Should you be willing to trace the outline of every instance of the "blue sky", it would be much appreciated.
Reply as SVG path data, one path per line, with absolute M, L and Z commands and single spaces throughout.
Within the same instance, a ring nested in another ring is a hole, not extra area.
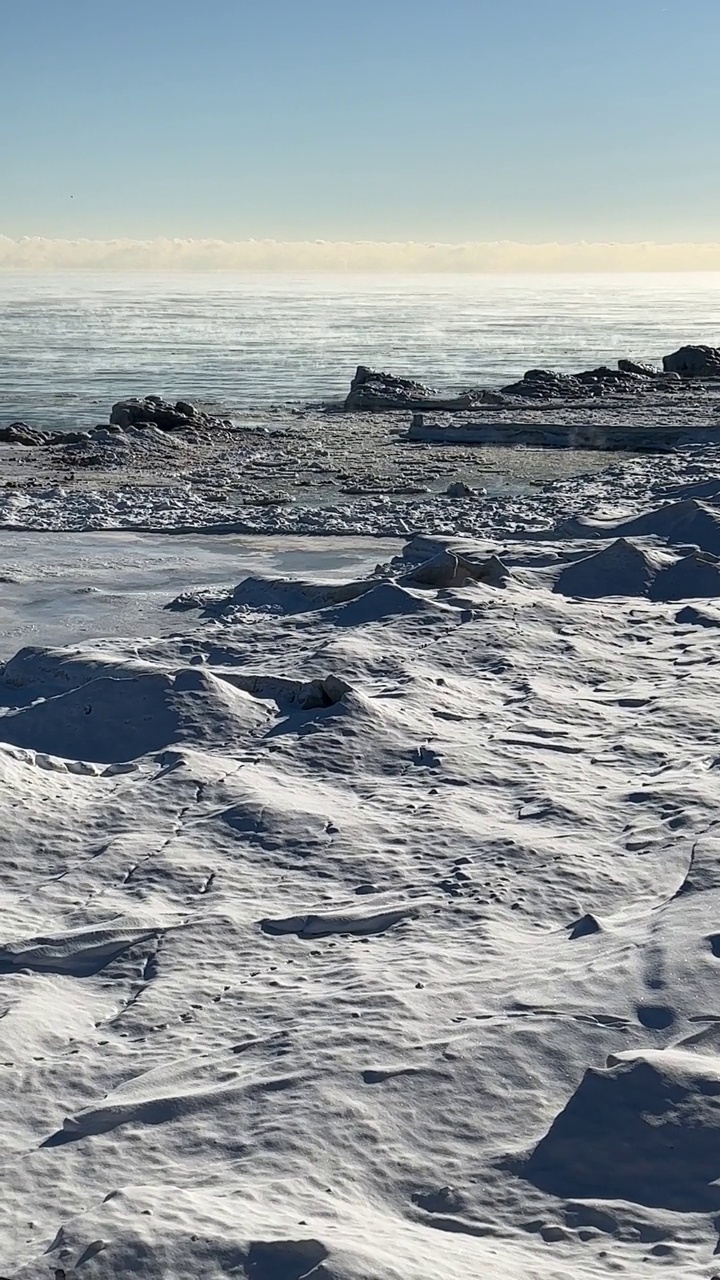
M 0 232 L 6 235 L 333 239 L 426 240 L 720 240 L 720 0 L 389 0 L 352 4 L 339 0 L 121 0 L 6 0 L 0 7 Z

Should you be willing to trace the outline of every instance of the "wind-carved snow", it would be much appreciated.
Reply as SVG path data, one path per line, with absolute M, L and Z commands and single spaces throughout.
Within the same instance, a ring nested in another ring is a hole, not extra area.
M 0 676 L 0 749 L 4 850 L 1 863 L 0 1008 L 4 1206 L 0 1248 L 5 1276 L 245 1276 L 263 1280 L 405 1280 L 637 1275 L 670 1265 L 675 1276 L 713 1275 L 720 1174 L 720 872 L 717 552 L 710 493 L 633 517 L 627 512 L 499 542 L 417 537 L 398 558 L 348 582 L 237 573 L 225 588 L 183 591 L 173 635 L 23 649 Z

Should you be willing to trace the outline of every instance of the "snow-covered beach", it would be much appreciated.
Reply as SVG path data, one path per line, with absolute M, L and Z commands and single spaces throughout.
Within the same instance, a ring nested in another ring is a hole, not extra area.
M 0 1055 L 4 1208 L 0 1229 L 0 1278 L 68 1280 L 71 1276 L 352 1280 L 556 1280 L 654 1273 L 714 1277 L 718 1232 L 720 866 L 717 845 L 717 632 L 720 616 L 720 381 L 622 360 L 580 374 L 570 353 L 558 374 L 534 369 L 518 383 L 463 392 L 470 340 L 436 393 L 415 380 L 358 369 L 347 401 L 233 404 L 233 399 L 99 401 L 110 348 L 97 335 L 121 310 L 82 291 L 72 333 L 93 334 L 76 418 L 69 383 L 55 397 L 46 374 L 27 423 L 0 421 L 0 803 L 5 836 L 0 871 Z M 52 327 L 71 303 L 40 294 L 54 368 L 71 339 Z M 307 302 L 304 377 L 313 378 L 309 341 L 328 298 Z M 127 321 L 123 361 L 135 360 L 140 318 Z M 597 324 L 615 295 L 603 285 L 595 299 Z M 226 368 L 231 349 L 213 347 L 218 369 Z M 679 316 L 701 294 L 676 299 Z M 204 313 L 185 299 L 192 327 Z
M 391 537 L 337 540 L 327 520 L 318 539 L 277 537 L 284 507 L 259 509 L 275 523 L 272 537 L 41 532 L 42 487 L 24 488 L 36 527 L 4 534 L 0 754 L 5 857 L 2 862 L 2 1043 L 4 1204 L 0 1256 L 8 1277 L 253 1275 L 261 1280 L 396 1280 L 639 1275 L 670 1266 L 678 1276 L 712 1275 L 717 1242 L 718 933 L 716 628 L 720 625 L 720 460 L 716 446 L 698 444 L 668 455 L 617 459 L 596 474 L 544 480 L 517 493 L 427 498 L 420 533 L 403 498 L 385 494 L 375 526 L 369 498 L 343 528 Z

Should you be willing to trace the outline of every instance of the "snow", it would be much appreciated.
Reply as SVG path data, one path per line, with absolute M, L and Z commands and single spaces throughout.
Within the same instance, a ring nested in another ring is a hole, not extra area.
M 237 471 L 226 460 L 193 473 L 181 468 L 182 479 L 171 482 L 161 467 L 147 469 L 139 483 L 130 465 L 102 478 L 71 476 L 66 484 L 50 483 L 32 450 L 22 450 L 25 470 L 0 487 L 0 528 L 4 531 L 166 533 L 177 537 L 203 533 L 240 536 L 412 538 L 416 534 L 443 537 L 501 537 L 558 529 L 563 536 L 601 536 L 617 524 L 616 535 L 640 536 L 650 532 L 679 541 L 681 531 L 690 542 L 720 554 L 720 523 L 710 508 L 720 489 L 717 473 L 719 445 L 683 446 L 666 455 L 577 453 L 564 449 L 469 449 L 443 454 L 442 461 L 421 451 L 432 446 L 414 445 L 421 453 L 407 458 L 408 445 L 393 439 L 395 450 L 405 449 L 403 467 L 414 476 L 415 489 L 427 489 L 434 476 L 455 472 L 453 463 L 468 474 L 502 473 L 497 454 L 506 454 L 505 471 L 517 477 L 506 490 L 473 488 L 455 480 L 447 492 L 421 492 L 402 498 L 394 487 L 378 494 L 378 479 L 354 490 L 361 496 L 349 497 L 330 479 L 321 477 L 323 501 L 306 488 L 297 465 L 281 478 L 293 489 L 292 500 L 282 500 L 273 492 L 282 459 L 266 458 L 260 470 L 265 488 L 254 479 L 247 494 L 238 489 Z M 364 460 L 354 456 L 354 466 L 368 466 L 369 447 L 389 450 L 388 438 L 365 440 Z M 701 527 L 714 521 L 712 545 Z M 668 511 L 664 521 L 655 511 L 663 499 Z M 547 460 L 553 453 L 557 461 L 554 467 Z M 598 458 L 609 464 L 598 470 Z
M 0 622 L 0 780 L 5 855 L 0 866 L 0 1005 L 4 1211 L 0 1232 L 1 1274 L 32 1280 L 57 1276 L 367 1280 L 517 1280 L 647 1275 L 669 1266 L 677 1277 L 713 1276 L 718 1219 L 720 1059 L 720 844 L 718 813 L 718 459 L 701 447 L 666 459 L 634 459 L 602 476 L 548 485 L 533 498 L 472 502 L 445 533 L 428 520 L 403 542 L 268 539 L 6 533 Z M 384 527 L 404 523 L 405 504 L 393 504 Z

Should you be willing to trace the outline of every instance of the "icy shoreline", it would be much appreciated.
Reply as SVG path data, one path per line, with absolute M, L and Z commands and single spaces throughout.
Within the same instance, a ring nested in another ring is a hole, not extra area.
M 624 503 L 659 503 L 665 488 L 712 478 L 717 473 L 720 445 L 694 445 L 666 454 L 626 458 L 594 473 L 532 483 L 528 492 L 486 494 L 481 486 L 460 497 L 443 492 L 408 498 L 387 494 L 360 496 L 314 506 L 301 501 L 250 505 L 225 493 L 221 508 L 201 484 L 133 484 L 114 474 L 101 487 L 30 484 L 0 489 L 0 530 L 67 533 L 123 531 L 141 533 L 286 536 L 404 538 L 419 534 L 505 537 L 551 529 L 555 520 L 598 507 L 615 507 Z
M 362 537 L 342 544 L 327 536 L 286 543 L 279 521 L 303 512 L 264 509 L 266 540 L 133 535 L 5 533 L 0 690 L 0 806 L 7 851 L 0 867 L 4 1204 L 0 1241 L 3 1274 L 35 1280 L 57 1273 L 218 1280 L 232 1272 L 267 1280 L 452 1280 L 633 1276 L 667 1265 L 683 1280 L 711 1270 L 717 1241 L 720 1042 L 718 1036 L 717 629 L 720 625 L 720 451 L 702 446 L 659 458 L 631 458 L 591 477 L 566 477 L 519 496 L 349 504 Z M 363 535 L 408 524 L 405 541 L 381 544 Z M 57 518 L 38 492 L 29 519 Z
M 157 401 L 120 403 L 113 412 L 119 421 L 42 446 L 0 445 L 0 529 L 64 532 L 126 530 L 177 533 L 408 537 L 415 533 L 475 535 L 486 530 L 498 535 L 550 521 L 554 510 L 570 511 L 626 491 L 635 497 L 665 478 L 681 480 L 688 469 L 711 467 L 719 447 L 718 389 L 691 385 L 676 394 L 608 395 L 587 404 L 521 402 L 493 407 L 480 419 L 477 411 L 439 415 L 435 421 L 413 419 L 401 412 L 330 412 L 313 406 L 259 410 L 236 423 L 210 417 L 179 401 L 186 414 Z M 131 413 L 155 413 L 163 425 L 135 423 Z M 189 424 L 169 430 L 167 420 Z

